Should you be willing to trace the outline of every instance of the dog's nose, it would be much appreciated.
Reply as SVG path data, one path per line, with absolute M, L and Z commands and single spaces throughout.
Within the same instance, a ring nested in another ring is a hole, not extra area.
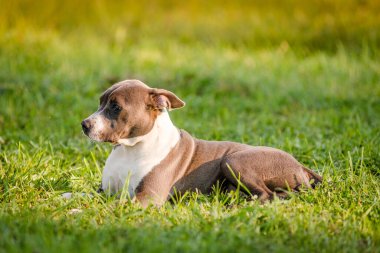
M 89 131 L 91 126 L 90 127 L 90 123 L 89 120 L 83 120 L 81 123 L 82 128 L 84 133 L 87 134 L 88 134 Z

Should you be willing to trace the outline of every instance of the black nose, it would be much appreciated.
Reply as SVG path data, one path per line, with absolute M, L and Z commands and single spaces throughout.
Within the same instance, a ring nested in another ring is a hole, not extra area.
M 89 131 L 91 126 L 90 127 L 90 123 L 89 120 L 85 120 L 81 122 L 81 125 L 84 133 L 87 134 L 88 134 Z

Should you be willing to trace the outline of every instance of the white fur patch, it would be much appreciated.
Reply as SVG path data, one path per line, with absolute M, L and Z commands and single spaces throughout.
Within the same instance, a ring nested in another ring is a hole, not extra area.
M 103 171 L 102 182 L 102 189 L 106 192 L 112 194 L 122 191 L 124 184 L 129 182 L 128 187 L 128 191 L 131 197 L 135 196 L 135 191 L 141 180 L 157 165 L 166 157 L 172 148 L 176 145 L 179 140 L 180 136 L 178 129 L 173 124 L 170 119 L 169 114 L 165 111 L 158 116 L 151 131 L 145 135 L 127 139 L 120 139 L 119 142 L 121 145 L 114 148 L 107 160 Z
M 102 132 L 103 132 L 105 127 L 104 120 L 100 113 L 97 112 L 95 113 L 89 117 L 89 118 L 94 120 L 93 128 L 90 132 L 89 137 L 94 140 L 97 141 L 102 141 L 100 137 Z
M 142 141 L 144 139 L 149 137 L 146 136 L 150 134 L 148 133 L 147 135 L 139 136 L 131 138 L 121 139 L 118 140 L 118 143 L 126 146 L 131 146 L 131 147 L 137 144 L 137 143 Z

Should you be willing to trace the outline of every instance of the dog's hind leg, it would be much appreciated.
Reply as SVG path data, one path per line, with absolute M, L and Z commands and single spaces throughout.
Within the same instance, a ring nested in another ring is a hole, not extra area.
M 221 170 L 223 175 L 229 183 L 236 187 L 240 186 L 240 188 L 242 191 L 251 195 L 256 195 L 261 202 L 265 202 L 265 201 L 273 199 L 273 193 L 265 184 L 260 178 L 253 176 L 240 173 L 244 170 L 238 166 L 240 165 L 232 160 L 228 159 L 222 159 L 225 160 L 221 164 Z

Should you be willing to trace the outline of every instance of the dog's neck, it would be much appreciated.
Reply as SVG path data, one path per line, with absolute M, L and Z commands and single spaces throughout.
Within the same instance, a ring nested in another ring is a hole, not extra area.
M 163 110 L 158 116 L 150 132 L 144 135 L 131 138 L 123 139 L 119 139 L 118 143 L 124 146 L 128 149 L 131 148 L 135 148 L 139 147 L 142 152 L 147 152 L 160 153 L 160 150 L 164 151 L 173 148 L 179 139 L 179 132 L 172 122 L 167 111 Z
M 115 147 L 106 162 L 105 168 L 103 172 L 102 185 L 102 189 L 106 191 L 110 190 L 112 194 L 121 190 L 125 182 L 129 180 L 128 190 L 131 197 L 133 196 L 137 187 L 142 179 L 146 175 L 157 165 L 164 159 L 178 142 L 180 138 L 179 130 L 174 126 L 169 117 L 168 112 L 164 111 L 157 118 L 151 131 L 145 135 L 127 139 L 119 139 L 119 146 Z

